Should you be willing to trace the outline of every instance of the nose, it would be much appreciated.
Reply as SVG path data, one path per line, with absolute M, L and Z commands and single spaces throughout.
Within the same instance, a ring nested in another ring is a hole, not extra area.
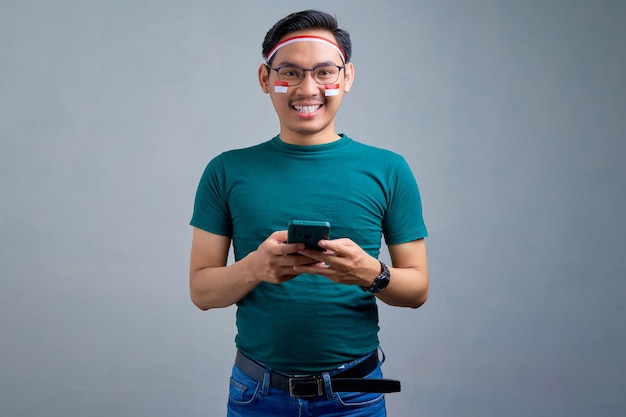
M 304 77 L 301 83 L 297 86 L 301 93 L 305 95 L 315 95 L 319 90 L 321 86 L 314 78 L 312 70 L 304 70 Z

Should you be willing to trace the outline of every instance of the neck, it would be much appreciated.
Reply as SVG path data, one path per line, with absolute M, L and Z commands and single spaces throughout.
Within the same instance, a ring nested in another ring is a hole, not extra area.
M 311 135 L 295 134 L 291 131 L 288 135 L 282 132 L 279 135 L 279 137 L 283 142 L 294 145 L 306 146 L 319 145 L 330 143 L 341 139 L 341 136 L 336 133 L 321 135 L 323 134 Z

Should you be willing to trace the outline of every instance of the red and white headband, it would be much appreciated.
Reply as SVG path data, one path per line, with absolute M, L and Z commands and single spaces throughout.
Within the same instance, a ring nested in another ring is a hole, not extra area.
M 274 46 L 266 56 L 266 63 L 268 64 L 273 56 L 278 50 L 284 46 L 294 43 L 298 42 L 309 41 L 322 43 L 332 47 L 341 55 L 342 61 L 344 63 L 346 62 L 345 55 L 343 51 L 339 45 L 323 37 L 311 35 L 303 35 L 301 36 L 296 36 L 288 38 L 280 42 Z

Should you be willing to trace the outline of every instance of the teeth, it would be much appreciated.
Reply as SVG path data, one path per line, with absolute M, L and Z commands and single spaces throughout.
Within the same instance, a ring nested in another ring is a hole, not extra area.
M 320 105 L 311 105 L 307 106 L 294 106 L 294 107 L 298 112 L 305 113 L 312 113 L 319 109 Z

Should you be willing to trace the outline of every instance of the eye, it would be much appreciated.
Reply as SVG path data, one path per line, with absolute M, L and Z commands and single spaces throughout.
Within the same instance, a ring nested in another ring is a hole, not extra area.
M 335 67 L 331 66 L 322 66 L 324 67 L 319 67 L 315 69 L 315 75 L 317 79 L 322 80 L 326 80 L 330 79 L 334 80 L 337 75 L 338 71 L 339 70 Z
M 301 76 L 301 71 L 298 69 L 294 67 L 284 67 L 280 69 L 279 68 L 278 74 L 280 79 L 299 79 Z

